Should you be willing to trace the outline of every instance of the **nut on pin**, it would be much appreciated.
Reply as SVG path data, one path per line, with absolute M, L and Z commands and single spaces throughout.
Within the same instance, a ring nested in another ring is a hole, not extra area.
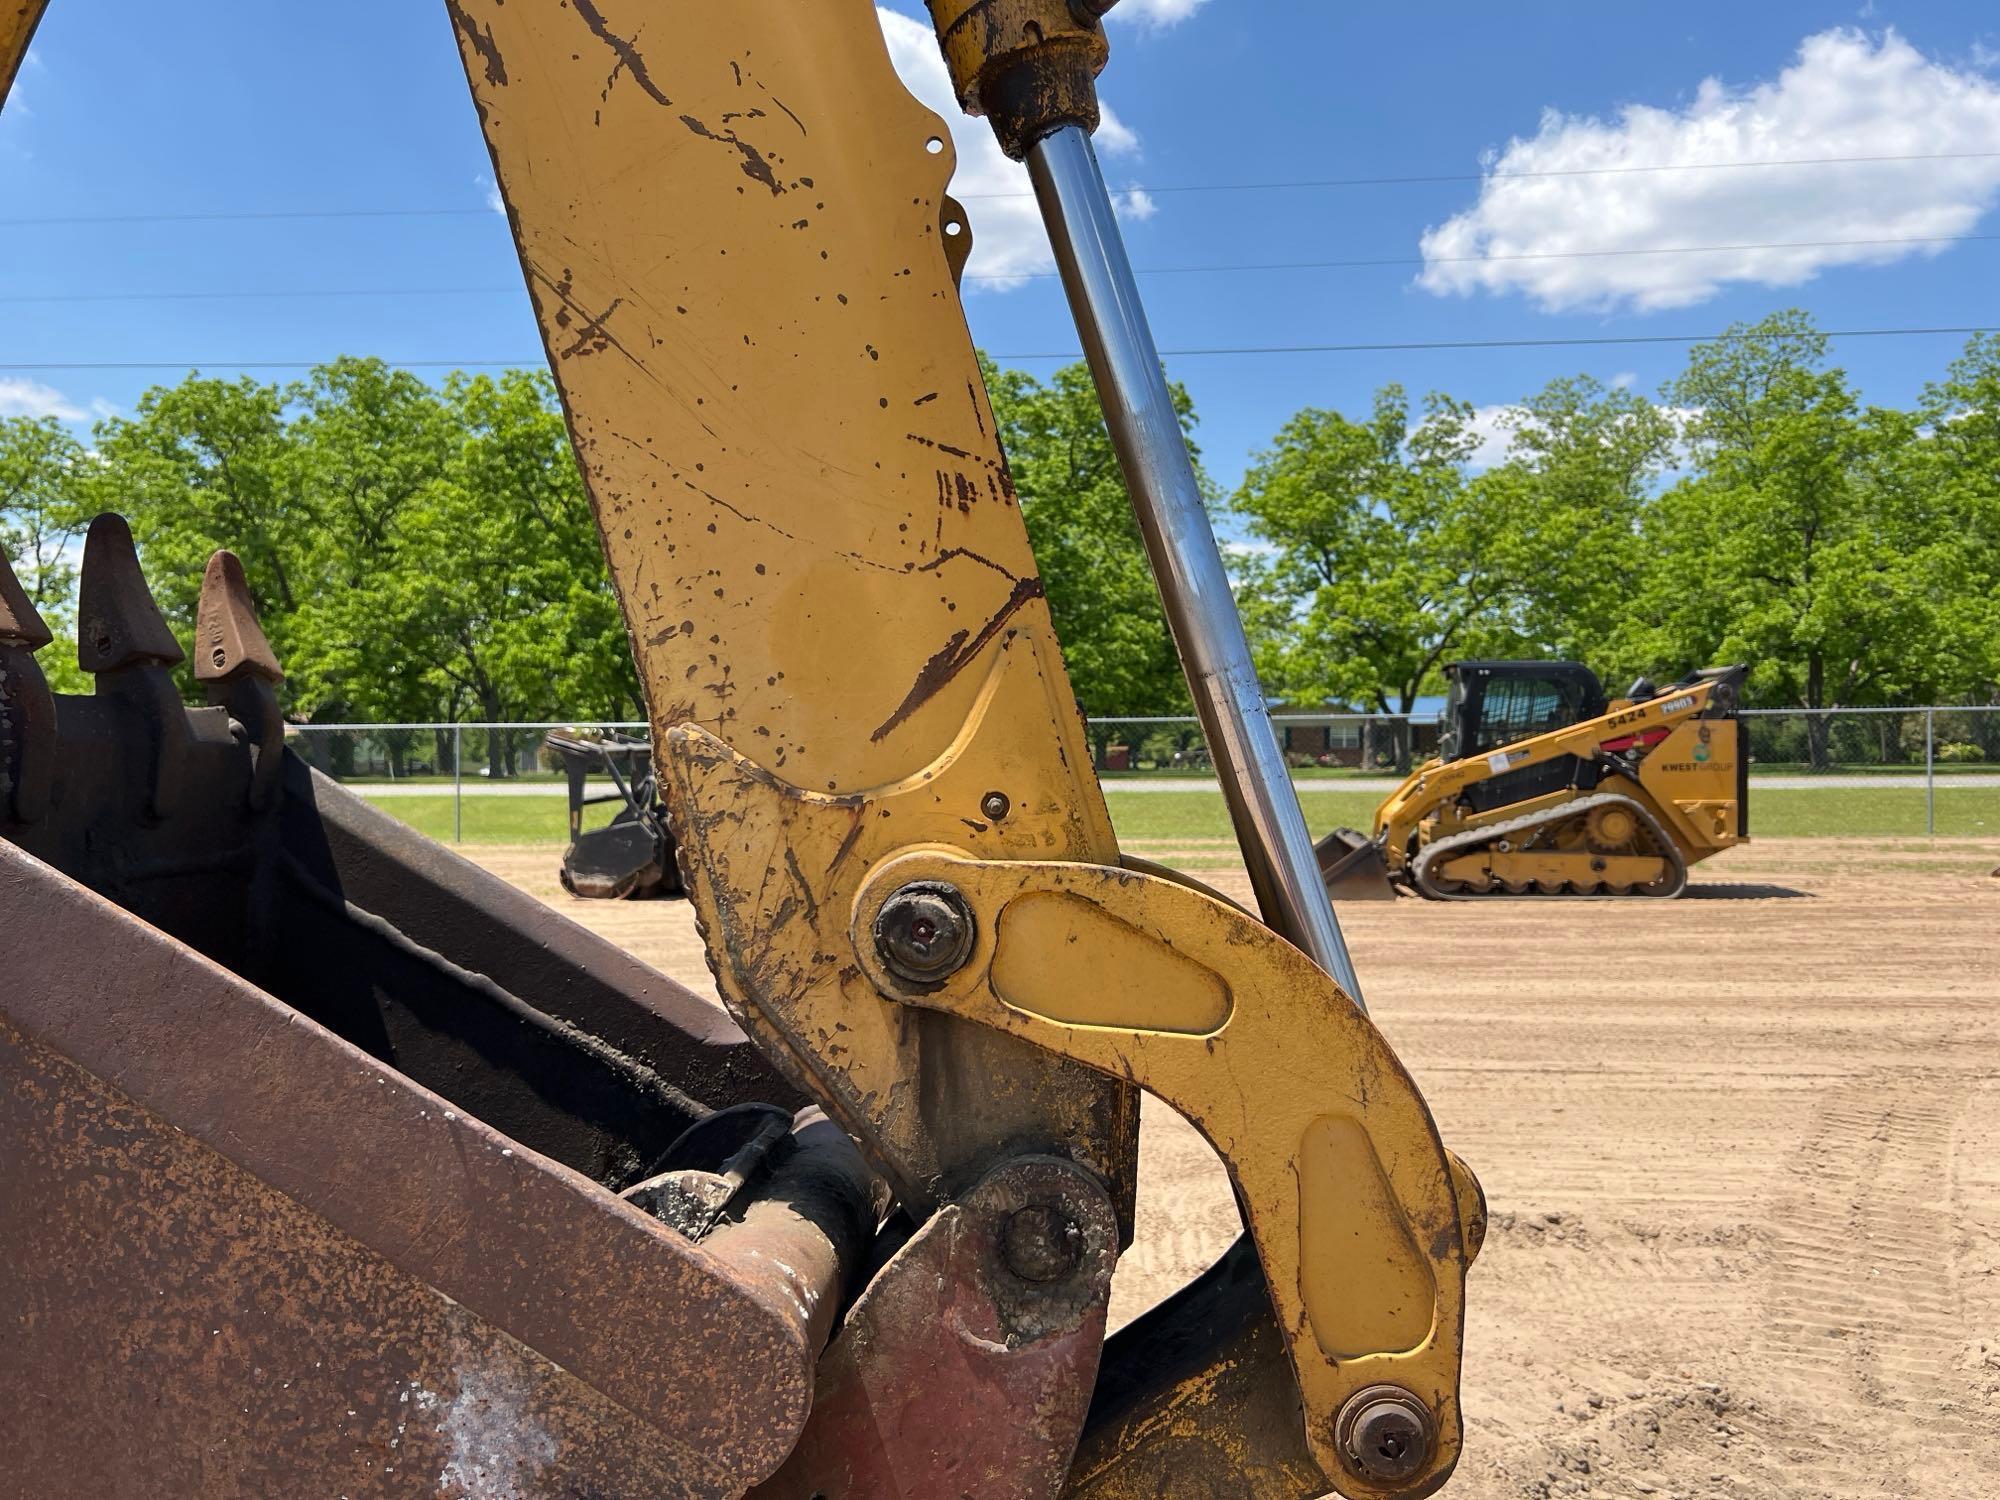
M 916 881 L 902 886 L 887 897 L 875 917 L 872 930 L 877 953 L 885 967 L 898 979 L 918 988 L 934 988 L 967 963 L 974 945 L 977 928 L 969 906 L 957 888 L 940 881 Z
M 1343 1405 L 1335 1420 L 1336 1447 L 1343 1462 L 1355 1477 L 1376 1485 L 1397 1485 L 1416 1477 L 1430 1463 L 1435 1445 L 1435 1427 L 1428 1409 L 1414 1394 L 1398 1386 L 1383 1384 L 1361 1388 Z

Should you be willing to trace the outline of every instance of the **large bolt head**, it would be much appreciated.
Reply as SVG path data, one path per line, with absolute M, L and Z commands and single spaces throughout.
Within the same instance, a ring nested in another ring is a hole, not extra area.
M 1380 1485 L 1400 1484 L 1418 1475 L 1431 1461 L 1435 1439 L 1433 1425 L 1427 1408 L 1411 1393 L 1397 1386 L 1381 1385 L 1361 1389 L 1344 1405 L 1336 1421 L 1339 1455 L 1357 1477 Z
M 878 955 L 891 974 L 912 985 L 934 987 L 964 966 L 972 951 L 977 930 L 969 907 L 959 890 L 941 882 L 913 882 L 895 891 L 883 902 L 872 927 Z

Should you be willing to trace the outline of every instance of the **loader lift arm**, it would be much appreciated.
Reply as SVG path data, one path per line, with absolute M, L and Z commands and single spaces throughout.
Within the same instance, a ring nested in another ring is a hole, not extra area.
M 905 1227 L 861 1263 L 829 1248 L 798 1318 L 763 1312 L 793 1360 L 824 1345 L 810 1417 L 788 1393 L 784 1420 L 678 1476 L 684 1493 L 734 1493 L 755 1472 L 775 1495 L 1093 1494 L 1412 1497 L 1433 1493 L 1457 1463 L 1464 1280 L 1485 1227 L 1477 1183 L 1441 1142 L 1420 1094 L 1365 1014 L 1315 877 L 1293 794 L 1268 784 L 1275 748 L 1217 567 L 1161 580 L 1196 595 L 1181 642 L 1198 702 L 1231 765 L 1232 808 L 1271 928 L 1211 894 L 1125 866 L 1110 827 L 957 294 L 971 228 L 949 193 L 951 136 L 895 79 L 869 0 L 446 0 L 640 668 L 686 876 L 725 1003 L 767 1061 L 838 1124 L 892 1191 Z M 1105 7 L 1059 0 L 931 0 L 961 100 L 990 116 L 1006 149 L 1037 158 L 1044 203 L 1088 198 Z M 1090 1405 L 1111 1266 L 1130 1231 L 1140 1086 L 1190 1115 L 1226 1159 L 1250 1232 L 1211 1277 L 1102 1346 L 1106 1387 Z M 1128 297 L 1125 348 L 1100 327 L 1094 355 L 1135 493 L 1175 488 L 1172 458 L 1144 428 L 1151 342 Z M 562 1183 L 591 1212 L 605 1187 L 661 1202 L 743 1204 L 762 1130 L 694 1179 Z M 683 1257 L 710 1289 L 734 1284 L 725 1250 L 814 1219 L 768 1172 L 721 1242 Z M 609 1396 L 693 1454 L 700 1417 L 608 1371 Z M 1158 557 L 1203 563 L 1183 514 L 1160 510 L 1147 530 Z M 17 64 L 45 0 L 0 8 L 0 67 Z M 1072 300 L 1126 297 L 1116 275 L 1093 286 L 1073 245 Z M 270 739 L 215 755 L 270 781 Z M 98 1037 L 79 1066 L 117 1077 L 117 1045 Z M 504 1290 L 485 1307 L 532 1344 L 549 1314 L 508 1322 Z M 838 1332 L 826 1314 L 853 1275 L 866 1283 Z M 129 682 L 158 699 L 164 666 L 149 657 Z M 908 1337 L 928 1309 L 960 1339 Z M 283 1166 L 246 1148 L 241 1165 L 270 1182 Z M 15 885 L 37 891 L 63 877 L 24 865 Z M 850 1205 L 868 1182 L 841 1164 Z M 162 706 L 159 745 L 182 743 Z M 792 1452 L 772 1473 L 774 1433 Z

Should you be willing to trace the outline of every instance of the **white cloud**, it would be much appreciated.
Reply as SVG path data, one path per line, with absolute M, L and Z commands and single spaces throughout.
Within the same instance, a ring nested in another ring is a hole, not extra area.
M 1512 456 L 1519 428 L 1533 422 L 1527 407 L 1504 403 L 1474 408 L 1466 429 L 1478 440 L 1476 445 L 1463 464 L 1468 470 L 1481 471 L 1501 466 Z M 1688 422 L 1698 414 L 1698 409 L 1656 404 L 1656 410 L 1673 424 L 1676 432 L 1684 432 Z M 1628 387 L 1636 380 L 1631 374 L 1622 374 L 1612 381 L 1614 390 Z M 1669 460 L 1670 466 L 1680 464 L 1683 445 L 1677 441 Z
M 88 414 L 53 388 L 28 379 L 0 376 L 0 417 L 26 416 L 33 418 L 54 417 L 64 421 L 80 421 Z
M 1025 168 L 1003 154 L 987 121 L 966 116 L 957 101 L 931 24 L 879 5 L 877 11 L 894 67 L 913 94 L 947 123 L 958 163 L 949 190 L 964 205 L 973 229 L 973 251 L 965 271 L 968 287 L 1005 291 L 1021 285 L 1024 277 L 1053 270 L 1054 262 Z M 1102 155 L 1136 156 L 1140 138 L 1106 103 L 1095 141 Z M 1133 221 L 1149 220 L 1158 210 L 1151 196 L 1136 188 L 1115 193 L 1114 202 L 1122 218 Z
M 1508 405 L 1493 405 L 1476 408 L 1468 425 L 1469 431 L 1478 437 L 1478 445 L 1466 460 L 1466 467 L 1473 470 L 1484 470 L 1499 466 L 1507 460 L 1514 442 L 1514 426 L 1525 413 L 1522 407 Z
M 32 47 L 23 57 L 12 88 L 6 98 L 4 112 L 0 112 L 0 119 L 26 120 L 35 114 L 28 102 L 26 80 L 29 74 L 46 74 L 47 66 L 39 52 Z
M 1093 138 L 1099 153 L 1115 155 L 1139 155 L 1139 139 L 1136 133 L 1119 118 L 1109 104 L 1100 101 L 1100 125 Z
M 1686 171 L 1629 171 L 1600 175 L 1519 176 L 1690 163 L 1991 152 L 2000 136 L 2000 83 L 1932 61 L 1891 30 L 1875 41 L 1855 30 L 1834 29 L 1809 37 L 1779 78 L 1741 89 L 1707 78 L 1684 109 L 1629 105 L 1611 120 L 1546 111 L 1537 134 L 1491 154 L 1477 204 L 1423 235 L 1420 285 L 1436 294 L 1521 291 L 1547 310 L 1684 307 L 1701 302 L 1731 283 L 1794 287 L 1835 265 L 1878 265 L 1943 252 L 1946 244 L 1804 244 L 1800 242 L 1909 240 L 1966 234 L 2000 196 L 2000 158 Z M 1797 248 L 1750 248 L 1681 255 L 1617 254 L 1576 258 L 1476 259 L 1480 257 L 1552 257 L 1575 251 L 1627 251 L 1691 245 L 1758 246 L 1778 242 Z
M 1251 539 L 1247 540 L 1220 540 L 1219 547 L 1227 560 L 1238 562 L 1275 556 L 1279 550 L 1275 543 L 1263 540 Z
M 1153 196 L 1142 188 L 1135 187 L 1113 194 L 1114 207 L 1120 217 L 1137 222 L 1143 222 L 1154 217 L 1158 211 L 1158 205 Z
M 1122 0 L 1108 15 L 1109 20 L 1135 22 L 1149 29 L 1164 29 L 1178 24 L 1194 15 L 1208 0 Z
M 504 216 L 506 209 L 505 200 L 495 181 L 487 174 L 483 172 L 476 175 L 475 184 L 482 189 L 484 203 L 491 212 Z

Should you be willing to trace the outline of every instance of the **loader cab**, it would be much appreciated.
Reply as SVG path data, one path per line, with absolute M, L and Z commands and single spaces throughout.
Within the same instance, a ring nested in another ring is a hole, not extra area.
M 1440 728 L 1439 755 L 1447 762 L 1492 752 L 1498 748 L 1600 716 L 1607 710 L 1607 699 L 1595 674 L 1587 666 L 1572 662 L 1465 661 L 1447 664 L 1448 697 Z

